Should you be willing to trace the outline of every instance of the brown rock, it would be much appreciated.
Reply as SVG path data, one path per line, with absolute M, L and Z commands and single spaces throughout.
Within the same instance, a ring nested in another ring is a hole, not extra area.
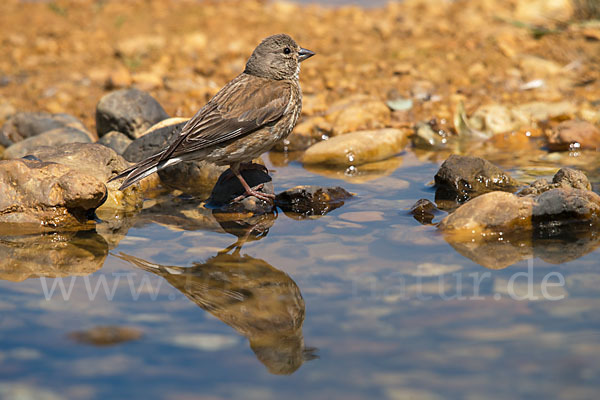
M 583 172 L 566 167 L 561 169 L 554 175 L 552 183 L 550 183 L 545 179 L 541 179 L 534 181 L 530 186 L 519 191 L 518 195 L 522 196 L 531 195 L 538 195 L 552 189 L 559 188 L 572 188 L 586 190 L 591 190 L 591 185 L 588 179 Z
M 130 165 L 124 158 L 108 147 L 94 143 L 76 143 L 54 147 L 42 147 L 31 154 L 44 162 L 55 162 L 68 166 L 81 173 L 95 178 L 101 182 L 104 182 L 108 191 L 106 200 L 100 208 L 105 209 L 135 210 L 142 206 L 143 196 L 138 184 L 133 185 L 122 192 L 118 190 L 120 183 L 116 181 L 108 182 L 108 180 Z
M 403 150 L 407 143 L 407 134 L 402 130 L 392 128 L 369 131 L 358 131 L 335 137 L 329 139 L 315 144 L 306 150 L 302 161 L 306 164 L 322 164 L 346 166 L 357 165 L 383 160 L 391 157 L 397 154 Z
M 523 230 L 531 229 L 531 221 L 534 199 L 527 197 L 518 197 L 511 193 L 495 191 L 480 196 L 464 204 L 454 212 L 443 219 L 438 226 L 441 230 L 460 236 L 475 237 L 482 235 L 499 234 L 499 232 Z
M 95 178 L 64 165 L 45 162 L 19 159 L 15 160 L 0 161 L 0 223 L 15 224 L 27 224 L 32 228 L 41 230 L 57 228 L 69 228 L 80 229 L 88 225 L 88 215 L 103 203 L 107 195 L 107 188 L 102 182 Z
M 513 192 L 519 184 L 505 172 L 485 159 L 469 156 L 462 156 L 453 154 L 444 162 L 434 177 L 437 188 L 436 199 L 456 199 L 456 201 L 461 202 L 479 195 L 483 193 L 500 190 Z
M 554 129 L 550 133 L 548 137 L 548 146 L 551 150 L 556 151 L 587 149 L 597 150 L 600 149 L 600 130 L 594 125 L 585 121 L 579 121 L 572 120 L 562 122 Z

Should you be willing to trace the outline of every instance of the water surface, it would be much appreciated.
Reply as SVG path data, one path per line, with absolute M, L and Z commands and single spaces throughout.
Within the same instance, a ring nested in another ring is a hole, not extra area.
M 406 211 L 418 198 L 434 198 L 434 190 L 428 185 L 438 167 L 438 162 L 422 162 L 410 151 L 393 161 L 398 168 L 360 184 L 308 172 L 296 163 L 271 168 L 277 191 L 300 184 L 341 185 L 357 196 L 323 217 L 301 218 L 281 212 L 241 223 L 211 220 L 211 212 L 188 200 L 170 197 L 150 201 L 115 249 L 100 235 L 84 232 L 71 237 L 5 238 L 2 243 L 6 261 L 16 260 L 30 267 L 30 274 L 65 276 L 61 279 L 29 278 L 17 272 L 5 273 L 0 282 L 1 302 L 0 395 L 10 399 L 16 393 L 29 393 L 31 398 L 99 399 L 104 398 L 150 398 L 154 399 L 233 398 L 265 399 L 344 398 L 434 399 L 441 398 L 592 398 L 599 388 L 600 322 L 596 311 L 600 303 L 595 242 L 589 238 L 574 246 L 583 250 L 568 261 L 558 263 L 547 256 L 523 259 L 504 269 L 487 269 L 458 253 L 430 226 L 420 224 Z M 73 339 L 73 334 L 98 326 L 123 326 L 141 331 L 141 338 L 112 345 L 96 345 Z M 564 253 L 566 240 L 555 240 L 542 248 Z M 168 217 L 176 210 L 190 218 Z

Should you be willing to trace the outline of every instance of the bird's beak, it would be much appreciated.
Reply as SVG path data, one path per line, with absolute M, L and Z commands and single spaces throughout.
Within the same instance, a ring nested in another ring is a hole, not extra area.
M 315 55 L 316 53 L 310 50 L 303 48 L 301 48 L 299 52 L 299 61 L 301 62 Z

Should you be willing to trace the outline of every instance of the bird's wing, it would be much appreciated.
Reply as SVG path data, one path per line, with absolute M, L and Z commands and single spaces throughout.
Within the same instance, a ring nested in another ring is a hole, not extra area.
M 183 128 L 181 133 L 178 137 L 161 156 L 160 161 L 165 161 L 183 154 L 189 153 L 199 150 L 243 136 L 279 119 L 284 113 L 289 104 L 292 93 L 290 82 L 270 80 L 242 74 L 219 91 Z

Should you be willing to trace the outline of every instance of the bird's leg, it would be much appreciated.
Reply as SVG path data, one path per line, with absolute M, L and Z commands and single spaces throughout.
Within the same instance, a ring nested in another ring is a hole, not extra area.
M 231 169 L 242 185 L 245 191 L 244 195 L 239 196 L 233 200 L 234 202 L 239 201 L 244 198 L 248 196 L 253 196 L 259 199 L 269 202 L 273 202 L 275 195 L 265 193 L 257 192 L 265 185 L 261 183 L 253 188 L 250 187 L 241 174 L 239 170 L 239 165 L 231 165 Z

